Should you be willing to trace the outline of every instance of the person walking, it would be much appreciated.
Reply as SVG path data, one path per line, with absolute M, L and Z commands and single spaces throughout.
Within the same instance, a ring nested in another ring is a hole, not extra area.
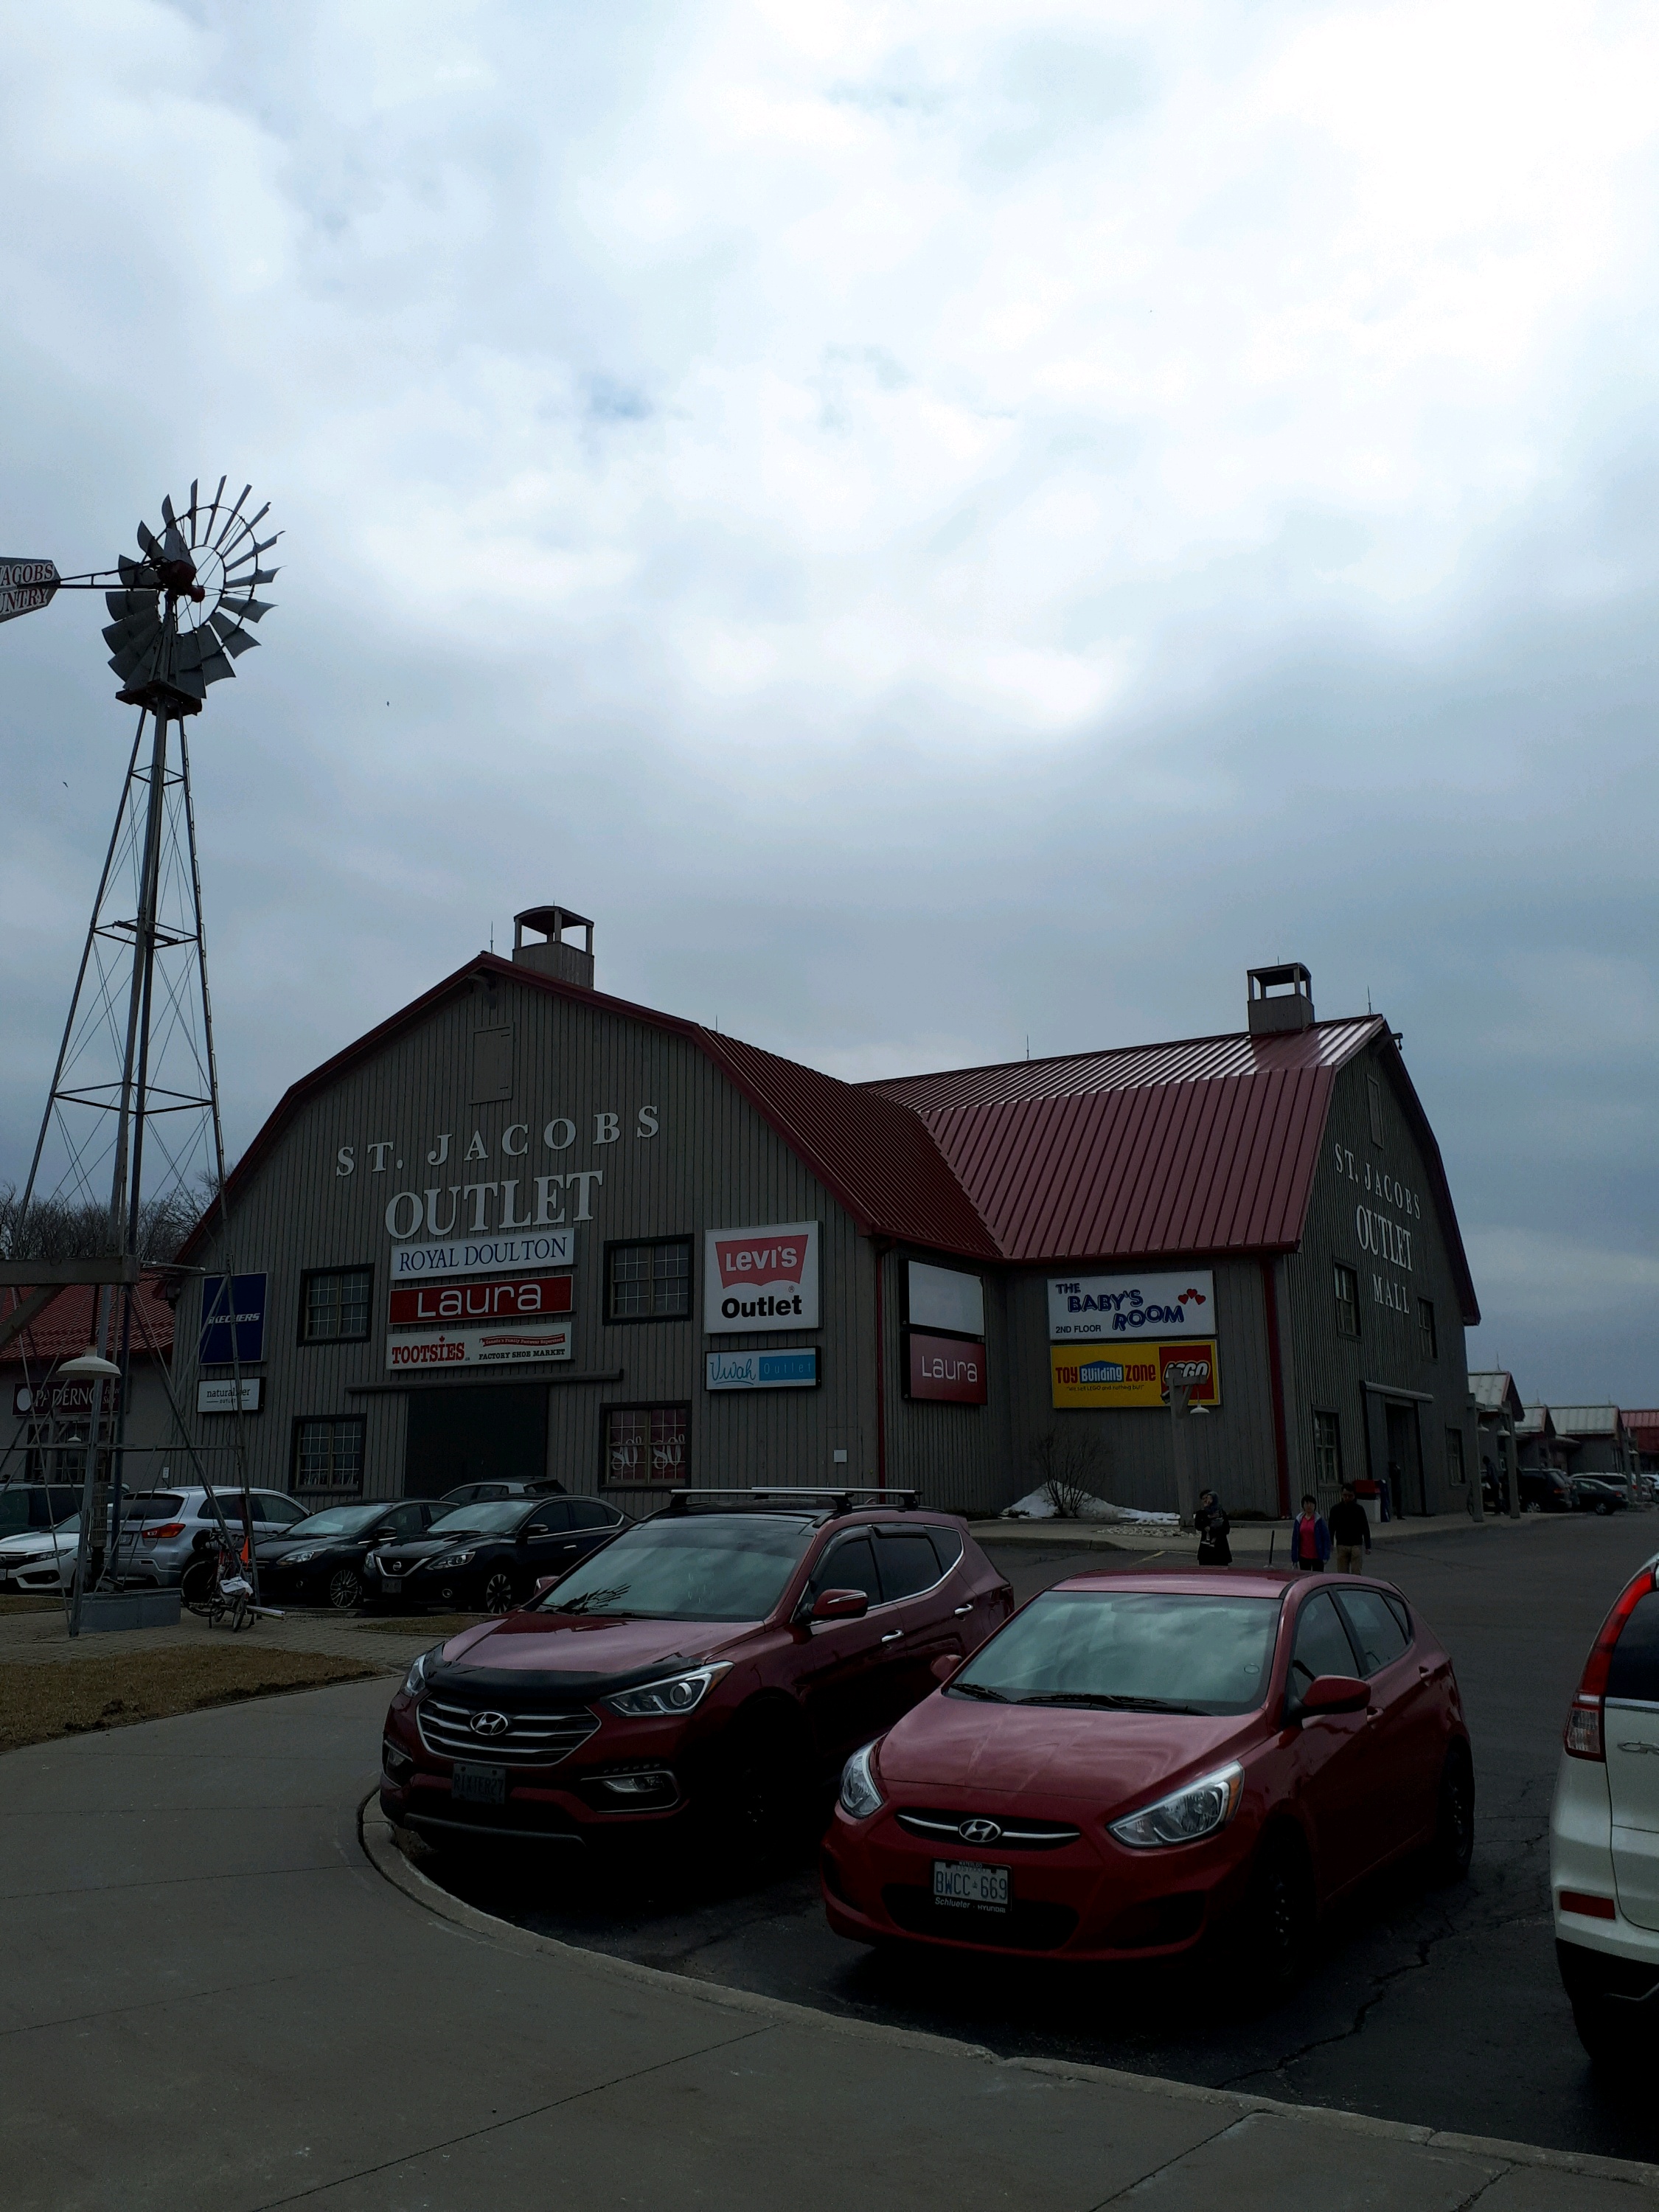
M 1302 1510 L 1291 1526 L 1291 1557 L 1294 1568 L 1302 1572 L 1322 1572 L 1332 1551 L 1331 1534 L 1323 1517 L 1318 1514 L 1315 1498 L 1309 1493 L 1302 1498 Z
M 1359 1574 L 1365 1571 L 1365 1554 L 1370 1548 L 1371 1536 L 1368 1516 L 1352 1484 L 1344 1483 L 1340 1498 L 1329 1517 L 1329 1529 L 1334 1546 L 1334 1567 L 1338 1573 Z
M 1231 1522 L 1213 1490 L 1202 1492 L 1194 1523 L 1199 1534 L 1198 1565 L 1209 1566 L 1230 1566 L 1232 1561 L 1229 1540 Z

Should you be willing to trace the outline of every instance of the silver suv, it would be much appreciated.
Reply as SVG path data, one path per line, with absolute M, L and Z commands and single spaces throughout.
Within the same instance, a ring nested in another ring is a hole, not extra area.
M 216 1522 L 209 1491 L 198 1486 L 124 1496 L 118 1574 L 125 1582 L 174 1587 L 194 1553 L 210 1541 Z M 311 1510 L 283 1492 L 258 1489 L 250 1492 L 254 1543 L 284 1534 Z M 242 1525 L 243 1500 L 240 1491 L 226 1489 L 216 1492 L 220 1509 L 234 1534 Z

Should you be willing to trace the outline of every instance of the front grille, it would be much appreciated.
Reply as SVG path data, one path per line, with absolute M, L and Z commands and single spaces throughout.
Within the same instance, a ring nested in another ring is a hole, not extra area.
M 459 1758 L 498 1765 L 551 1765 L 563 1759 L 599 1728 L 599 1717 L 585 1708 L 547 1712 L 507 1711 L 495 1705 L 466 1705 L 431 1695 L 418 1705 L 416 1716 L 422 1742 L 429 1752 L 448 1759 Z M 501 1711 L 508 1724 L 503 1734 L 480 1735 L 471 1726 L 476 1713 Z
M 1059 1822 L 929 1808 L 905 1808 L 896 1814 L 901 1827 L 934 1844 L 948 1844 L 954 1850 L 978 1849 L 1020 1850 L 1058 1849 L 1079 1840 L 1081 1832 L 1076 1826 Z M 990 1820 L 1000 1832 L 998 1837 L 971 1839 L 962 1835 L 963 1826 L 979 1820 Z

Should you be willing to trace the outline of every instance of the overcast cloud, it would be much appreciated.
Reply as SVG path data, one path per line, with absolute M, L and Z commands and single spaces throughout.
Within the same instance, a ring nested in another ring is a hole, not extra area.
M 1241 1027 L 1247 964 L 1305 959 L 1321 1014 L 1386 1012 L 1442 1140 L 1486 1315 L 1470 1362 L 1512 1365 L 1527 1395 L 1659 1401 L 1652 1103 L 1659 1040 L 1654 979 L 1659 319 L 1659 19 L 1650 7 L 1051 5 L 636 6 L 5 4 L 0 4 L 0 546 L 101 565 L 193 477 L 252 478 L 286 532 L 264 648 L 216 692 L 192 744 L 230 1141 L 243 1145 L 289 1081 L 511 927 L 513 908 L 556 896 L 597 917 L 600 984 L 854 1077 Z M 72 597 L 1 630 L 0 1176 L 26 1164 L 131 729 L 103 664 L 100 603 Z

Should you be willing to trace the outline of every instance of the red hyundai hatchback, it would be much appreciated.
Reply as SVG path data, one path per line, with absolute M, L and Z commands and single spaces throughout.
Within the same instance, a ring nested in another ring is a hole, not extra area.
M 893 1939 L 1097 1960 L 1176 1954 L 1228 1926 L 1267 1988 L 1288 1984 L 1306 1961 L 1319 1910 L 1389 1861 L 1429 1845 L 1448 1876 L 1466 1871 L 1473 1842 L 1474 1784 L 1469 1741 L 1449 1656 L 1395 1589 L 1371 1581 L 1234 1570 L 1224 1577 L 1180 1570 L 1082 1575 L 1033 1600 L 895 1727 L 849 1759 L 820 1864 L 828 1917 L 836 1933 L 866 1942 Z
M 507 1838 L 611 1844 L 626 1834 L 659 1836 L 689 1820 L 737 1856 L 764 1856 L 795 1827 L 820 1773 L 830 1785 L 848 1752 L 934 1689 L 937 1667 L 956 1665 L 1012 1613 L 1012 1590 L 953 1516 L 915 1510 L 909 1492 L 855 1508 L 853 1492 L 678 1493 L 667 1510 L 625 1530 L 520 1610 L 465 1632 L 417 1659 L 385 1720 L 380 1802 L 388 1816 L 437 1847 L 491 1847 Z

